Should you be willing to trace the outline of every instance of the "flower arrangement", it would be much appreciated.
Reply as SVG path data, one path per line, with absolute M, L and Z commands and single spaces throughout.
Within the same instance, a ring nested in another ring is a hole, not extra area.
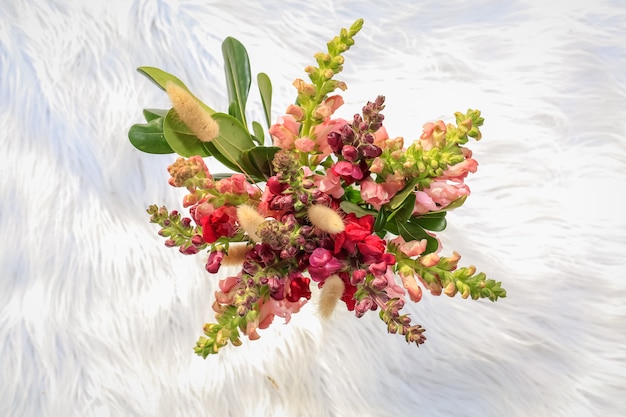
M 252 80 L 248 55 L 243 45 L 231 36 L 222 45 L 230 104 L 227 113 L 216 112 L 193 95 L 181 80 L 155 67 L 139 67 L 139 71 L 166 92 L 173 104 L 170 110 L 144 109 L 145 124 L 134 124 L 129 131 L 129 140 L 139 150 L 150 153 L 176 153 L 181 156 L 168 167 L 170 185 L 188 190 L 181 203 L 190 216 L 153 205 L 148 208 L 151 222 L 158 224 L 166 245 L 188 255 L 207 253 L 206 272 L 216 274 L 222 266 L 240 266 L 239 274 L 220 280 L 213 305 L 216 323 L 206 324 L 194 350 L 204 358 L 229 344 L 240 345 L 242 334 L 253 340 L 260 337 L 258 330 L 269 327 L 276 315 L 288 321 L 312 296 L 311 285 L 320 287 L 317 305 L 320 316 L 328 318 L 339 304 L 359 316 L 377 310 L 389 333 L 402 334 L 408 343 L 424 344 L 424 329 L 401 311 L 407 300 L 420 302 L 423 287 L 434 294 L 495 301 L 507 295 L 500 282 L 488 279 L 474 267 L 457 267 L 461 255 L 441 256 L 441 245 L 435 234 L 446 228 L 446 212 L 462 205 L 471 191 L 463 182 L 468 174 L 476 171 L 478 164 L 465 144 L 471 139 L 480 140 L 481 111 L 456 112 L 454 124 L 440 121 L 425 124 L 421 136 L 406 147 L 402 137 L 390 137 L 383 125 L 384 96 L 378 96 L 350 120 L 332 117 L 344 101 L 336 91 L 346 89 L 346 83 L 334 79 L 344 66 L 344 54 L 354 43 L 354 38 L 363 26 L 361 18 L 327 44 L 327 52 L 314 54 L 317 65 L 306 68 L 310 82 L 296 78 L 297 99 L 275 123 L 271 124 L 271 83 L 267 74 L 259 73 L 256 79 L 272 145 L 266 147 L 264 128 L 257 122 L 247 123 L 246 106 Z M 212 175 L 204 162 L 205 157 L 214 157 L 232 172 Z

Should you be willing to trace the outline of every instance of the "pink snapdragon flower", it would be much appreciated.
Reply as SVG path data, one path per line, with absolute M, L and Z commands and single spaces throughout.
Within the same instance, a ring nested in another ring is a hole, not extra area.
M 319 190 L 326 194 L 331 196 L 337 199 L 341 198 L 344 194 L 344 189 L 341 183 L 341 178 L 330 168 L 326 170 L 326 175 L 314 175 L 313 178 L 314 183 Z
M 301 124 L 291 115 L 284 115 L 278 119 L 277 123 L 276 123 L 269 128 L 269 132 L 273 139 L 274 145 L 284 149 L 294 149 L 295 145 L 295 141 L 299 138 L 299 132 Z
M 431 149 L 437 145 L 445 135 L 447 130 L 446 124 L 441 120 L 434 122 L 430 122 L 423 125 L 423 132 L 419 140 L 421 144 L 423 149 L 427 151 Z
M 384 183 L 378 183 L 369 177 L 360 182 L 361 191 L 361 197 L 368 203 L 373 205 L 377 210 L 381 210 L 381 206 L 389 202 L 393 196 L 405 186 L 404 177 L 391 175 L 388 175 Z
M 470 190 L 468 186 L 464 184 L 451 184 L 444 181 L 435 181 L 431 183 L 429 188 L 423 191 L 438 205 L 439 209 L 445 208 L 451 203 L 459 198 L 470 194 Z
M 465 157 L 465 160 L 457 164 L 448 167 L 438 179 L 445 179 L 450 180 L 456 182 L 463 182 L 469 173 L 476 173 L 478 166 L 478 162 L 472 158 L 472 152 L 468 148 L 460 147 Z
M 415 196 L 416 194 L 416 199 L 413 212 L 413 215 L 425 214 L 431 211 L 436 211 L 439 209 L 430 195 L 423 191 L 416 191 Z

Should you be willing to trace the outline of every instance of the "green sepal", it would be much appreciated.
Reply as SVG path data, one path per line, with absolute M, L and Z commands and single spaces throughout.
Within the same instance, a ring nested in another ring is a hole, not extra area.
M 129 139 L 132 145 L 142 152 L 157 154 L 167 154 L 174 153 L 174 150 L 169 146 L 163 133 L 163 117 L 159 117 L 150 120 L 145 124 L 135 124 L 130 127 L 128 134 Z
M 204 157 L 211 155 L 203 145 L 203 144 L 189 129 L 185 123 L 181 121 L 175 109 L 171 109 L 167 114 L 163 122 L 163 132 L 168 145 L 178 154 L 184 157 L 189 157 L 197 155 Z
M 265 116 L 268 128 L 271 126 L 271 112 L 272 90 L 272 85 L 268 75 L 264 73 L 259 73 L 257 76 L 257 82 L 263 106 Z
M 222 51 L 224 59 L 224 63 L 229 101 L 229 113 L 238 120 L 240 121 L 247 131 L 247 125 L 245 115 L 246 104 L 251 83 L 251 76 L 249 59 L 246 49 L 239 41 L 232 37 L 227 37 L 222 44 Z

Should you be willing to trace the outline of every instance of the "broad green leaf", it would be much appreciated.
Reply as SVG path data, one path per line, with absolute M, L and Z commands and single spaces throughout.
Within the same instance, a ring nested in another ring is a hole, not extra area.
M 279 147 L 255 147 L 242 152 L 242 159 L 244 163 L 254 168 L 256 171 L 255 175 L 259 178 L 265 180 L 269 179 L 274 174 L 272 162 L 275 155 L 280 149 Z
M 181 80 L 174 76 L 158 68 L 146 66 L 138 67 L 136 70 L 145 76 L 162 89 L 165 90 L 167 82 L 172 82 L 188 90 L 186 86 Z
M 219 136 L 205 144 L 214 156 L 223 163 L 224 159 L 229 161 L 229 168 L 242 172 L 241 161 L 241 156 L 243 152 L 251 148 L 256 147 L 254 141 L 241 122 L 232 116 L 224 113 L 216 113 L 211 116 L 219 124 Z
M 383 208 L 381 207 L 376 217 L 376 219 L 374 225 L 374 231 L 377 232 L 383 231 L 387 222 L 388 217 L 387 216 L 387 211 Z
M 183 88 L 190 93 L 209 114 L 213 114 L 215 111 L 193 95 L 187 87 L 181 80 L 174 76 L 160 69 L 153 67 L 149 67 L 145 66 L 137 68 L 138 72 L 145 76 L 162 89 L 165 90 L 168 82 L 172 82 Z
M 131 144 L 143 152 L 155 154 L 167 154 L 175 152 L 168 144 L 163 133 L 163 118 L 159 117 L 151 120 L 146 124 L 134 124 L 129 130 L 128 134 Z
M 436 238 L 430 235 L 419 225 L 408 222 L 403 222 L 396 218 L 396 224 L 399 234 L 404 238 L 407 243 L 413 240 L 419 240 L 426 239 L 427 241 L 426 249 L 423 253 L 423 255 L 436 251 L 439 245 L 439 244 Z
M 262 101 L 268 129 L 271 125 L 271 111 L 272 89 L 272 85 L 268 75 L 264 73 L 259 73 L 257 76 L 257 83 L 259 88 L 260 94 Z
M 391 210 L 395 210 L 402 205 L 404 201 L 410 194 L 414 192 L 415 187 L 419 180 L 415 178 L 409 182 L 401 191 L 394 196 L 388 204 Z
M 252 124 L 254 136 L 253 138 L 259 145 L 263 145 L 264 143 L 264 130 L 262 126 L 257 122 L 253 120 Z
M 412 217 L 409 221 L 412 223 L 417 224 L 423 227 L 424 229 L 432 231 L 442 231 L 446 228 L 447 224 L 446 218 L 445 217 L 447 212 L 443 211 L 444 212 L 430 213 L 424 215 L 416 216 Z
M 376 211 L 368 210 L 361 207 L 360 206 L 349 201 L 343 201 L 339 204 L 342 210 L 347 213 L 354 213 L 358 217 L 362 217 L 366 215 L 371 215 L 375 217 L 378 213 Z
M 237 39 L 228 36 L 222 43 L 222 53 L 223 53 L 229 101 L 237 103 L 234 109 L 238 114 L 233 115 L 242 123 L 247 132 L 247 124 L 245 116 L 245 112 L 246 104 L 251 83 L 251 76 L 249 58 L 245 48 Z
M 176 113 L 175 109 L 171 109 L 167 114 L 163 122 L 163 131 L 166 140 L 170 147 L 178 154 L 184 157 L 188 157 L 196 155 L 204 157 L 211 155 L 205 148 L 202 143 L 189 129 L 180 119 Z
M 151 122 L 150 121 L 160 117 L 163 118 L 165 117 L 168 111 L 169 110 L 163 109 L 144 109 L 143 112 L 144 117 L 147 122 Z
M 395 217 L 397 221 L 404 222 L 408 221 L 412 214 L 415 208 L 415 203 L 416 197 L 415 193 L 410 193 L 404 200 L 400 206 L 395 211 L 391 213 L 388 220 L 390 220 Z

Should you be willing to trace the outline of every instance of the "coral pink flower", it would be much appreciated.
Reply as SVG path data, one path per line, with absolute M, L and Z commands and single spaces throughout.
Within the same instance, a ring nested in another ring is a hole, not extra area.
M 299 137 L 300 123 L 296 121 L 294 117 L 290 115 L 279 117 L 278 122 L 270 127 L 269 132 L 274 141 L 274 145 L 284 149 L 293 149 L 295 141 Z
M 437 203 L 440 209 L 447 207 L 452 202 L 463 196 L 469 195 L 470 191 L 468 186 L 464 184 L 450 184 L 444 181 L 435 181 L 431 183 L 429 188 L 424 190 L 425 193 L 436 203 Z
M 475 159 L 471 158 L 472 154 L 471 150 L 465 148 L 461 148 L 466 159 L 463 161 L 447 168 L 439 179 L 445 180 L 445 179 L 457 182 L 463 182 L 464 178 L 467 177 L 468 173 L 475 173 L 478 167 L 478 163 Z
M 370 178 L 368 178 L 360 182 L 361 190 L 361 197 L 368 203 L 373 205 L 378 210 L 380 210 L 381 206 L 389 202 L 394 195 L 404 187 L 404 181 L 403 177 L 397 178 L 392 175 L 388 175 L 386 181 L 383 183 L 378 183 Z
M 344 194 L 344 189 L 341 184 L 341 178 L 337 175 L 336 175 L 332 169 L 326 169 L 326 175 L 314 175 L 313 179 L 314 183 L 320 190 L 326 194 L 331 196 L 336 199 L 341 198 Z
M 429 150 L 433 148 L 446 134 L 447 128 L 445 124 L 442 120 L 439 120 L 434 123 L 430 122 L 423 125 L 423 132 L 420 138 L 421 144 L 424 150 Z
M 385 149 L 385 143 L 389 138 L 389 136 L 384 126 L 381 126 L 374 134 L 374 140 L 373 144 L 381 148 L 381 149 Z
M 407 242 L 401 237 L 403 236 L 399 236 L 392 240 L 391 239 L 391 243 L 398 245 L 398 249 L 408 257 L 415 257 L 423 253 L 426 249 L 427 243 L 427 239 L 422 239 L 418 241 L 414 240 Z

